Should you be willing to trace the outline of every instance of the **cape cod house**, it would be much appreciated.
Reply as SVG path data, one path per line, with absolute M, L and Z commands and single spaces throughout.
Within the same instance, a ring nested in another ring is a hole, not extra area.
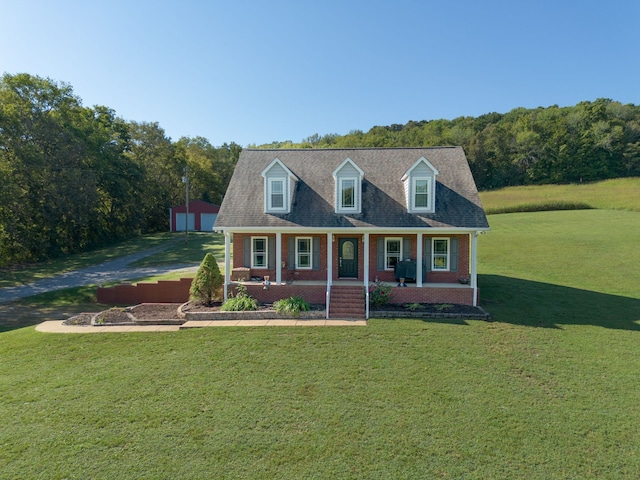
M 374 282 L 387 282 L 393 286 L 391 301 L 395 303 L 420 302 L 477 305 L 477 237 L 489 228 L 465 154 L 460 147 L 417 148 L 244 150 L 240 156 L 214 227 L 225 234 L 225 300 L 238 281 L 243 281 L 251 295 L 266 302 L 299 294 L 310 302 L 326 304 L 327 318 L 369 317 L 369 293 Z

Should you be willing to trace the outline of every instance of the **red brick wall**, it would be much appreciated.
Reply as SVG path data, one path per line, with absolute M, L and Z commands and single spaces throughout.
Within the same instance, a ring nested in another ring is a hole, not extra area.
M 162 280 L 155 283 L 150 283 L 142 282 L 135 285 L 119 285 L 112 287 L 97 289 L 97 301 L 101 304 L 130 305 L 134 305 L 142 303 L 182 303 L 188 301 L 189 297 L 189 290 L 192 282 L 192 278 L 185 278 L 178 280 Z
M 470 264 L 469 235 L 443 235 L 441 237 L 458 238 L 458 268 L 457 272 L 427 272 L 425 283 L 457 283 L 460 277 L 470 277 Z M 384 238 L 386 235 L 370 235 L 370 252 L 369 256 L 370 268 L 370 281 L 374 281 L 376 277 L 381 281 L 390 282 L 395 282 L 395 275 L 393 271 L 377 271 L 377 242 L 380 237 Z M 417 235 L 411 235 L 411 249 L 408 257 L 414 260 L 417 258 Z M 435 236 L 423 235 L 423 241 Z M 406 237 L 409 235 L 404 235 L 401 237 Z M 435 235 L 439 237 L 442 235 Z
M 282 270 L 282 280 L 309 280 L 326 281 L 327 269 L 327 239 L 326 235 L 298 235 L 282 235 L 282 251 L 281 260 L 287 264 Z M 320 261 L 319 270 L 289 270 L 288 266 L 289 242 L 289 238 L 302 236 L 313 238 L 320 238 Z M 234 245 L 233 268 L 239 268 L 244 267 L 244 237 L 260 236 L 272 238 L 275 245 L 275 235 L 268 235 L 257 233 L 243 234 L 238 233 L 234 234 Z M 275 269 L 250 269 L 250 275 L 259 277 L 270 276 L 270 281 L 274 282 L 276 278 L 276 270 Z M 233 280 L 238 280 L 234 276 Z M 249 278 L 244 279 L 249 281 Z
M 393 287 L 390 302 L 395 304 L 412 303 L 449 303 L 456 304 L 473 305 L 473 289 L 469 287 L 461 288 L 437 288 Z
M 446 235 L 451 238 L 458 237 L 458 270 L 454 272 L 427 272 L 425 283 L 457 283 L 460 277 L 470 277 L 470 254 L 469 235 Z M 327 235 L 311 235 L 311 237 L 320 237 L 320 270 L 289 270 L 286 266 L 282 271 L 282 280 L 312 280 L 325 281 L 327 273 Z M 359 259 L 358 280 L 364 279 L 364 246 L 363 235 L 335 234 L 333 238 L 333 280 L 338 280 L 339 260 L 338 244 L 340 238 L 357 238 Z M 369 279 L 372 283 L 377 278 L 382 281 L 395 282 L 395 276 L 393 271 L 377 271 L 377 240 L 383 235 L 370 235 L 370 246 L 369 259 L 370 271 Z M 234 234 L 234 245 L 233 268 L 243 267 L 244 250 L 244 238 L 254 236 L 266 236 L 258 232 L 251 234 Z M 250 276 L 270 276 L 270 281 L 275 281 L 276 269 L 251 269 Z M 288 243 L 290 237 L 301 236 L 302 235 L 282 235 L 282 261 L 288 262 Z M 409 253 L 410 258 L 417 259 L 417 235 L 411 235 L 411 249 Z M 423 239 L 431 239 L 432 235 L 424 235 Z M 265 235 L 269 237 L 275 239 L 275 235 Z M 235 275 L 232 280 L 237 280 Z

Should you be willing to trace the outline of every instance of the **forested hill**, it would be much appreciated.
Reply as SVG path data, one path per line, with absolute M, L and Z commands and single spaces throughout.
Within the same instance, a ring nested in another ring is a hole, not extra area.
M 367 132 L 353 131 L 343 136 L 332 134 L 322 136 L 312 135 L 299 144 L 290 142 L 276 142 L 259 148 L 332 148 L 438 146 L 454 145 L 464 147 L 479 190 L 484 190 L 516 185 L 579 182 L 640 175 L 640 107 L 607 99 L 599 99 L 593 102 L 586 101 L 570 107 L 541 107 L 534 109 L 517 108 L 505 114 L 490 113 L 477 117 L 462 117 L 450 120 L 410 121 L 404 125 L 375 126 Z
M 187 166 L 189 175 L 190 198 L 220 203 L 242 148 L 233 142 L 215 148 L 203 137 L 185 137 L 173 142 L 156 122 L 123 121 L 107 106 L 84 107 L 70 85 L 27 74 L 4 74 L 0 79 L 0 266 L 35 261 L 104 246 L 142 233 L 168 230 L 168 208 L 184 202 L 185 188 L 182 178 Z M 411 121 L 406 124 L 371 128 L 368 132 L 354 131 L 347 135 L 313 135 L 299 144 L 280 142 L 262 147 L 295 148 L 332 148 L 460 145 L 464 147 L 479 189 L 484 190 L 512 185 L 593 181 L 617 177 L 640 176 L 640 107 L 600 99 L 572 106 L 529 109 L 519 108 L 505 114 L 491 113 L 476 118 L 463 117 L 452 120 Z

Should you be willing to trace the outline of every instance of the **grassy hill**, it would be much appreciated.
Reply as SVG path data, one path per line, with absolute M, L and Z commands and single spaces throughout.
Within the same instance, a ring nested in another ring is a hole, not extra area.
M 593 183 L 561 185 L 547 185 L 516 187 L 510 187 L 498 190 L 481 192 L 480 196 L 485 210 L 490 214 L 523 211 L 557 210 L 561 209 L 590 208 L 598 209 L 640 211 L 640 177 L 633 178 L 622 178 Z
M 640 211 L 625 207 L 638 184 L 632 182 L 627 192 L 617 181 L 588 186 L 562 187 L 541 188 L 550 196 L 535 197 L 535 189 L 513 190 L 495 205 L 540 204 L 549 201 L 569 201 L 567 192 L 585 202 L 603 201 L 609 209 L 490 215 L 491 231 L 479 240 L 481 305 L 493 314 L 495 322 L 467 321 L 371 320 L 368 327 L 302 328 L 223 328 L 152 334 L 53 335 L 36 333 L 32 327 L 0 333 L 0 479 L 27 478 L 381 478 L 529 478 L 637 478 L 640 474 L 640 413 L 638 409 L 640 358 L 640 252 Z M 588 196 L 584 187 L 599 193 Z

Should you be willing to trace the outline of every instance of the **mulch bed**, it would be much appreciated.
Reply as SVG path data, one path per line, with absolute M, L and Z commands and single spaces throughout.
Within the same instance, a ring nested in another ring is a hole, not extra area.
M 371 316 L 388 317 L 396 315 L 399 317 L 430 318 L 444 317 L 449 318 L 476 318 L 490 320 L 490 316 L 485 311 L 478 307 L 456 304 L 441 304 L 415 303 L 413 304 L 390 304 L 370 309 Z M 113 308 L 99 313 L 99 324 L 110 325 L 134 322 L 138 320 L 150 323 L 154 320 L 178 320 L 182 318 L 177 311 L 182 304 L 173 304 L 147 303 L 125 308 Z M 221 302 L 216 302 L 210 306 L 197 302 L 189 302 L 183 306 L 182 312 L 209 312 L 220 311 Z M 82 313 L 66 320 L 65 325 L 90 325 L 94 314 Z M 272 304 L 263 304 L 259 306 L 259 311 L 268 311 L 273 310 Z M 324 310 L 324 305 L 312 305 L 312 310 Z

